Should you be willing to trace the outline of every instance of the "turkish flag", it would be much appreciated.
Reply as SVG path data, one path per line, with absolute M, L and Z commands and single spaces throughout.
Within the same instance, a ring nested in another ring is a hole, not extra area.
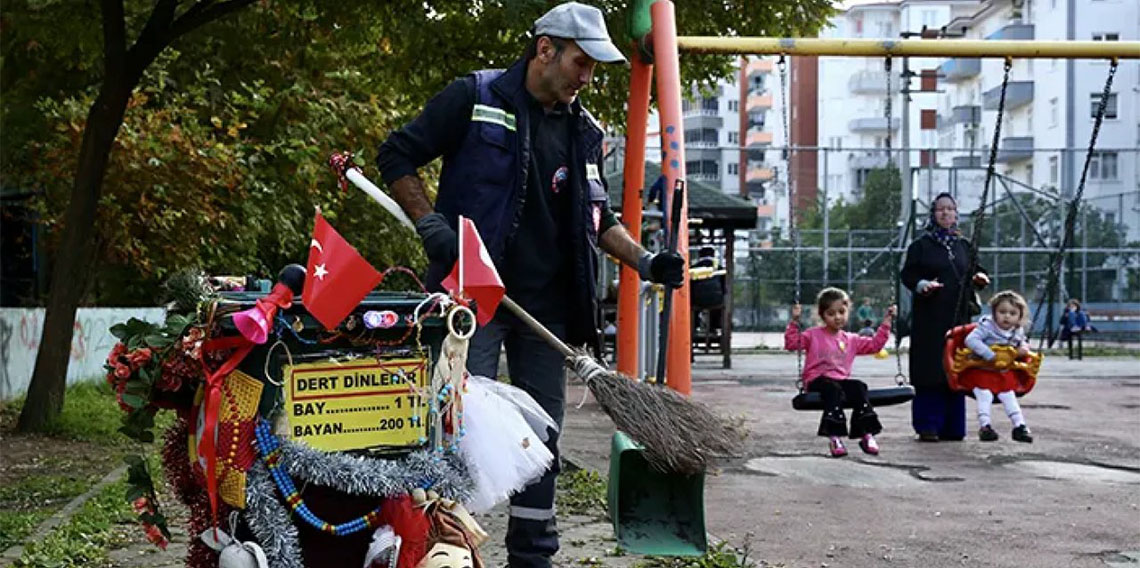
M 476 318 L 479 325 L 483 325 L 492 319 L 505 292 L 505 287 L 495 268 L 492 260 L 472 220 L 461 216 L 459 220 L 459 258 L 450 274 L 441 282 L 442 286 L 454 295 L 467 298 L 475 301 L 477 310 Z
M 317 210 L 302 296 L 303 306 L 327 329 L 334 330 L 371 290 L 382 281 L 382 275 L 369 264 L 327 221 Z

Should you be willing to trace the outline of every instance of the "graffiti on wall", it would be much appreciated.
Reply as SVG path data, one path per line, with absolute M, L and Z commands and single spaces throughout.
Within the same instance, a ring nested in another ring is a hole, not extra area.
M 117 340 L 109 331 L 110 326 L 133 317 L 154 322 L 161 322 L 164 316 L 163 308 L 80 308 L 76 315 L 67 376 L 67 384 L 98 379 L 103 375 L 102 366 L 106 356 Z M 41 338 L 45 309 L 0 308 L 0 400 L 6 400 L 24 393 L 30 383 Z

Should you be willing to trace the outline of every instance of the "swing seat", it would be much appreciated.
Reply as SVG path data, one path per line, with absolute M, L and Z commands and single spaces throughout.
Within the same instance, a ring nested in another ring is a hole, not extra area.
M 909 385 L 900 385 L 891 387 L 868 389 L 868 398 L 872 407 L 888 406 L 910 402 L 914 397 L 915 392 L 913 387 Z M 792 399 L 793 409 L 803 411 L 823 411 L 823 402 L 819 392 L 801 392 Z M 844 399 L 843 407 L 847 409 L 854 408 L 850 402 Z
M 996 356 L 994 361 L 986 361 L 975 356 L 965 344 L 966 336 L 977 326 L 976 322 L 956 327 L 947 332 L 943 356 L 943 364 L 947 377 L 949 387 L 955 391 L 964 392 L 972 396 L 972 388 L 979 387 L 993 389 L 992 385 L 1006 385 L 1019 396 L 1029 393 L 1035 385 L 1042 360 L 1042 355 L 1034 351 L 1025 356 L 1019 356 L 1016 349 L 1010 346 L 1000 345 L 990 346 Z

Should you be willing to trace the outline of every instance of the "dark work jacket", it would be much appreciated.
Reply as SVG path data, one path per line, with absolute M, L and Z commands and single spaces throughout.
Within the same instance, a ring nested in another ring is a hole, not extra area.
M 529 137 L 528 94 L 525 87 L 526 63 L 521 59 L 506 70 L 486 70 L 475 72 L 475 103 L 470 124 L 457 151 L 444 157 L 435 210 L 444 215 L 453 227 L 457 226 L 457 217 L 461 215 L 474 221 L 492 258 L 500 270 L 504 265 L 504 256 L 517 231 L 525 200 L 531 149 Z M 594 344 L 597 331 L 595 294 L 598 266 L 598 232 L 602 212 L 608 210 L 608 198 L 601 174 L 603 130 L 576 99 L 570 108 L 575 121 L 571 131 L 570 160 L 572 171 L 569 179 L 573 212 L 569 217 L 571 268 L 571 296 L 568 301 L 567 339 L 573 344 Z M 435 289 L 451 267 L 433 263 L 428 266 L 427 285 Z
M 968 290 L 966 295 L 960 294 L 962 278 L 967 275 L 970 243 L 959 237 L 949 251 L 927 232 L 909 245 L 900 278 L 903 285 L 912 292 L 911 339 L 909 362 L 910 381 L 918 389 L 947 390 L 947 380 L 942 363 L 942 356 L 945 343 L 945 333 L 954 326 L 970 322 L 965 307 L 959 310 L 956 305 L 960 297 L 966 302 L 973 290 Z M 936 279 L 946 287 L 927 295 L 917 294 L 916 288 L 920 280 L 931 281 Z M 978 266 L 978 271 L 985 271 Z

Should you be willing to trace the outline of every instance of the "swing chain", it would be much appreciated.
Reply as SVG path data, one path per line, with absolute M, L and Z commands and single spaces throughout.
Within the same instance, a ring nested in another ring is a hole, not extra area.
M 1004 116 L 1007 89 L 1013 62 L 1011 56 L 1004 59 L 1003 73 L 994 132 L 989 154 L 985 180 L 978 208 L 975 212 L 969 245 L 969 254 L 967 264 L 967 269 L 962 276 L 959 289 L 959 296 L 956 303 L 954 318 L 955 325 L 961 321 L 966 302 L 967 294 L 973 286 L 972 282 L 973 276 L 977 271 L 977 264 L 979 241 L 986 214 L 986 206 L 996 169 L 996 160 L 998 153 Z
M 1096 143 L 1106 112 L 1107 104 L 1119 62 L 1117 58 L 1112 58 L 1105 84 L 1102 91 L 1078 187 L 1067 209 L 1064 227 L 1057 250 L 1050 264 L 1046 284 L 1046 293 L 1040 297 L 1034 315 L 1034 325 L 1046 299 L 1050 302 L 1048 319 L 1044 327 L 1051 328 L 1052 312 L 1052 299 L 1056 294 L 1060 270 L 1064 260 L 1064 253 L 1072 240 L 1077 216 L 1085 187 L 1092 157 L 1095 152 Z M 1052 333 L 1052 329 L 1043 329 L 1042 341 Z
M 790 205 L 789 222 L 790 233 L 793 243 L 795 263 L 794 304 L 801 304 L 801 276 L 800 237 L 795 219 L 795 194 L 793 187 L 791 172 L 791 141 L 790 126 L 787 99 L 787 67 L 785 54 L 781 54 L 777 62 L 781 88 L 781 107 L 785 139 L 784 144 L 783 157 L 787 165 L 785 176 Z M 803 383 L 802 374 L 803 370 L 802 349 L 796 349 L 797 361 L 797 389 L 803 393 Z M 797 321 L 797 331 L 801 323 Z M 802 332 L 798 335 L 802 338 Z

